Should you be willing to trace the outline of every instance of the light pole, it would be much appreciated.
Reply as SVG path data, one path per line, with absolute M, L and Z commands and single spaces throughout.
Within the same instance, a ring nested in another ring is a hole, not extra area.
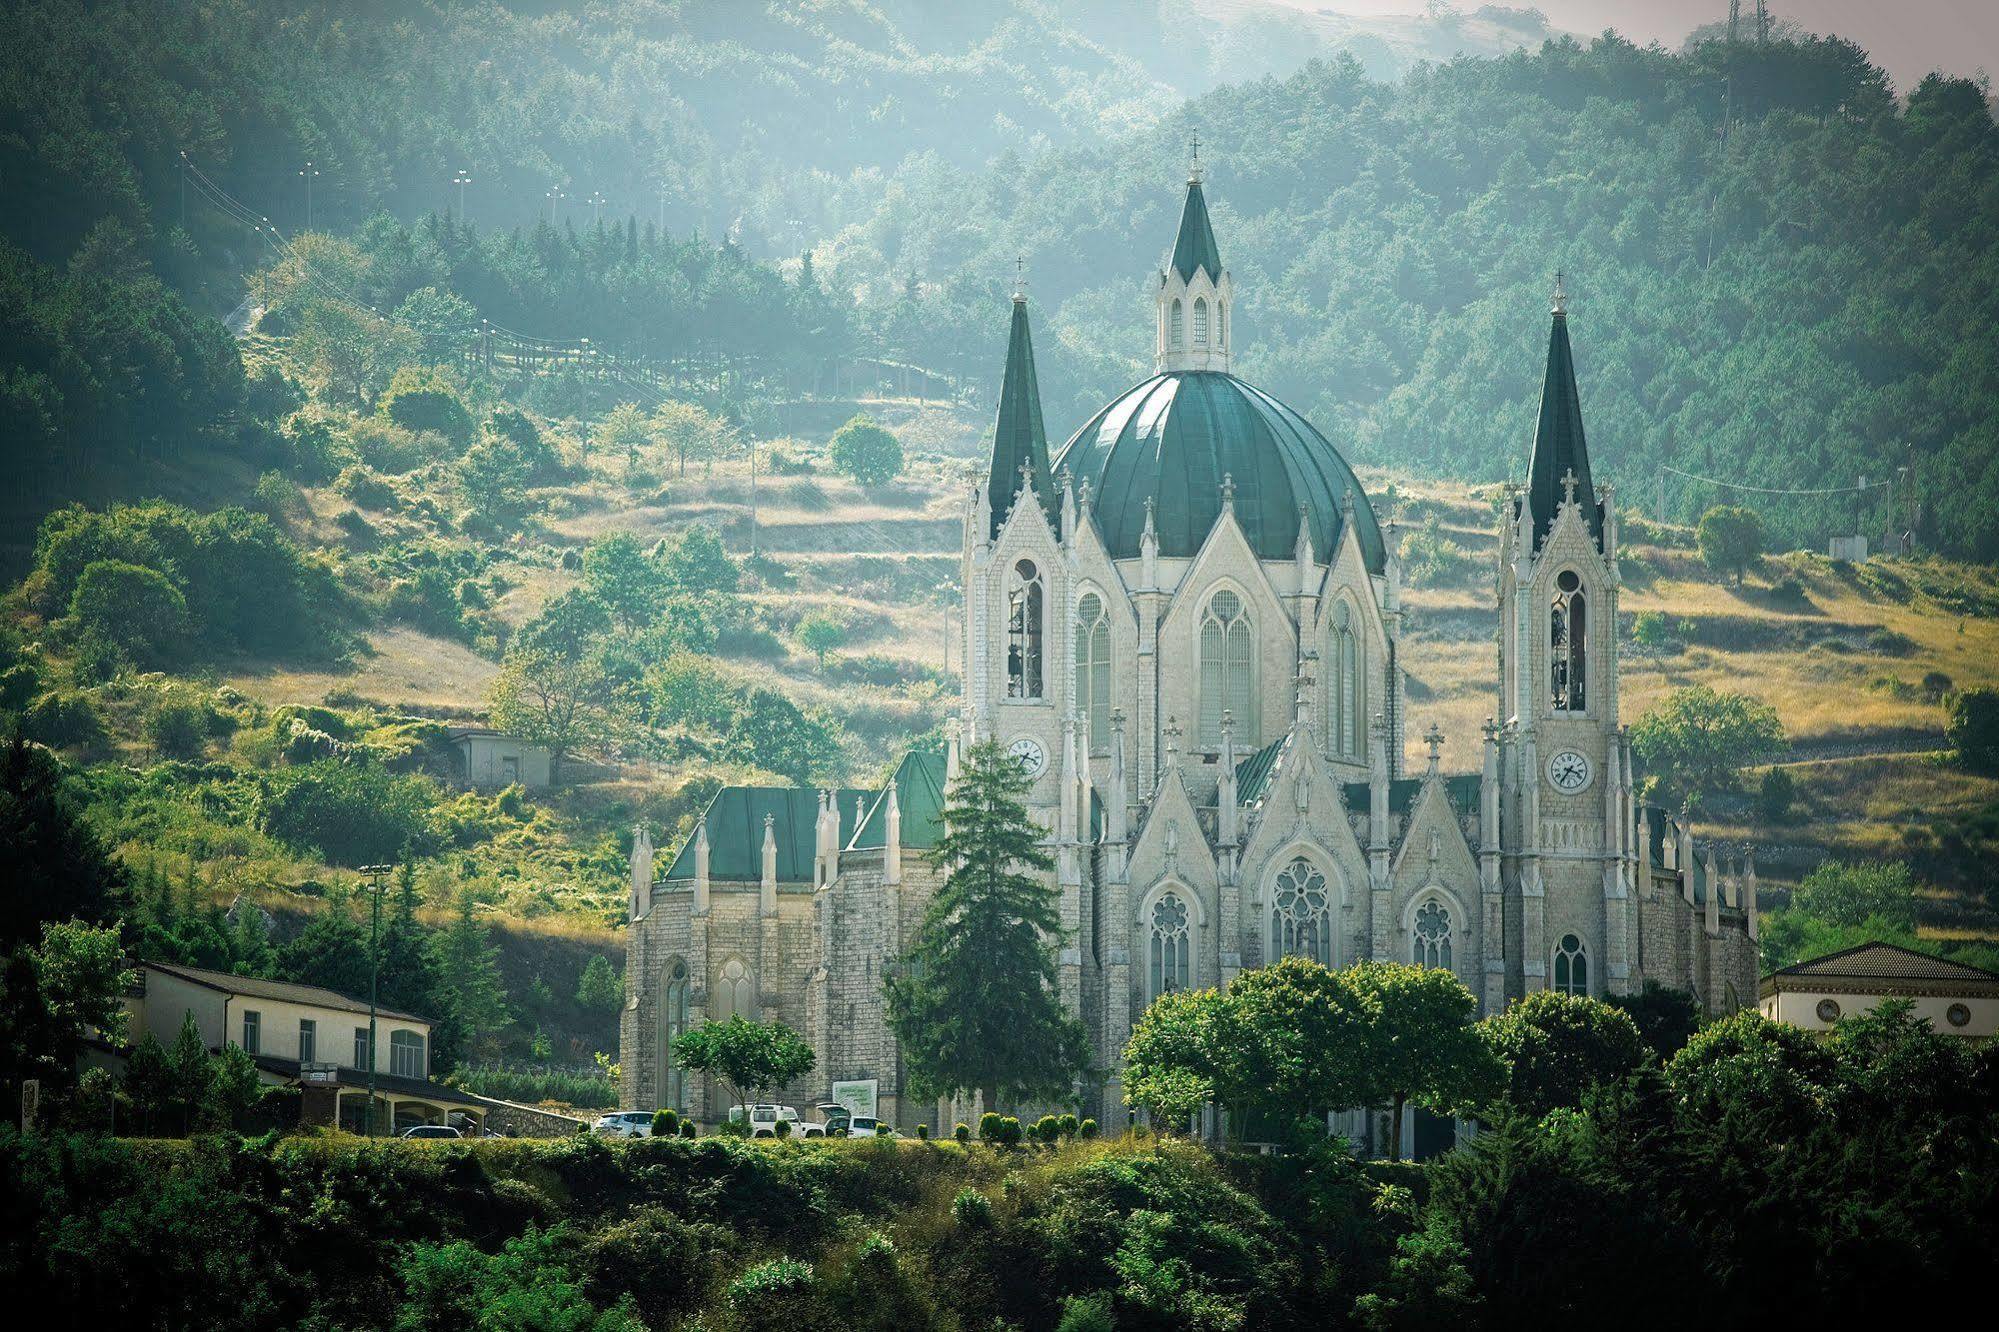
M 549 209 L 549 219 L 551 226 L 555 218 L 556 204 L 566 196 L 560 189 L 552 188 L 544 193 Z
M 377 1001 L 379 977 L 379 923 L 381 899 L 386 876 L 393 871 L 394 865 L 376 864 L 361 867 L 360 873 L 372 877 L 371 903 L 369 1015 L 367 1049 L 368 1096 L 365 1122 L 366 1136 L 372 1138 L 375 1132 L 377 1053 Z
M 601 220 L 601 209 L 606 200 L 600 191 L 593 191 L 589 197 L 588 201 L 593 207 L 593 227 L 599 225 Z
M 311 230 L 313 226 L 313 181 L 321 174 L 309 160 L 298 173 L 305 185 L 306 207 L 306 229 Z
M 458 189 L 458 203 L 459 221 L 462 226 L 465 219 L 465 188 L 473 181 L 470 172 L 462 169 L 456 172 L 452 182 Z

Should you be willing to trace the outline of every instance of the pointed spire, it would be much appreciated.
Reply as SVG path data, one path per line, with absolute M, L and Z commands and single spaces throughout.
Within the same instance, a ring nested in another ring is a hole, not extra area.
M 1583 518 L 1591 533 L 1601 539 L 1601 509 L 1595 501 L 1566 316 L 1567 293 L 1559 273 L 1554 296 L 1541 406 L 1529 465 L 1527 501 L 1536 545 L 1545 538 L 1562 502 L 1566 478 L 1573 472 L 1575 490 L 1582 498 Z
M 1050 476 L 1050 466 L 1023 289 L 1017 290 L 1013 300 L 1007 360 L 1001 389 L 987 483 L 990 512 L 988 537 L 997 536 L 1026 476 L 1045 511 L 1057 495 Z M 1056 514 L 1048 512 L 1051 525 Z
M 1197 272 L 1205 268 L 1211 282 L 1220 283 L 1223 273 L 1218 247 L 1205 202 L 1197 158 L 1195 168 L 1190 173 L 1182 216 L 1170 266 L 1185 281 L 1191 282 Z

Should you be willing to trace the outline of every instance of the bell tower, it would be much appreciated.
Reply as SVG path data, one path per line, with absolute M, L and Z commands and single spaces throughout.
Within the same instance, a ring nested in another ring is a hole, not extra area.
M 1541 405 L 1525 486 L 1512 491 L 1503 512 L 1499 577 L 1503 875 L 1508 893 L 1508 989 L 1516 992 L 1547 988 L 1598 996 L 1627 988 L 1635 955 L 1629 852 L 1634 846 L 1633 788 L 1626 735 L 1619 720 L 1617 651 L 1617 523 L 1610 489 L 1593 487 L 1570 340 L 1564 283 L 1557 273 Z
M 1159 279 L 1157 295 L 1155 370 L 1160 373 L 1177 371 L 1229 371 L 1232 336 L 1233 284 L 1222 263 L 1204 197 L 1196 136 L 1187 183 L 1183 212 L 1171 260 Z

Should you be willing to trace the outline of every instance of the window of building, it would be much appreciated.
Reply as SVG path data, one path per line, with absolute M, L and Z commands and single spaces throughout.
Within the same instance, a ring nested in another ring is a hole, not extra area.
M 367 1027 L 355 1027 L 353 1038 L 353 1050 L 352 1067 L 365 1071 L 371 1067 L 372 1063 L 369 1031 Z
M 1414 916 L 1412 950 L 1412 961 L 1418 966 L 1449 970 L 1453 968 L 1452 922 L 1448 911 L 1439 901 L 1432 900 L 1419 908 Z
M 1950 1026 L 1959 1028 L 1969 1025 L 1971 1018 L 1971 1011 L 1967 1004 L 1959 1002 L 1950 1004 L 1946 1012 L 1946 1021 Z
M 1251 620 L 1238 594 L 1225 589 L 1215 592 L 1209 602 L 1200 628 L 1201 744 L 1209 750 L 1220 748 L 1223 712 L 1231 713 L 1238 748 L 1254 748 L 1256 734 L 1254 645 Z
M 1567 933 L 1560 940 L 1554 957 L 1554 988 L 1559 992 L 1586 997 L 1589 993 L 1588 962 L 1585 947 L 1578 937 Z
M 1334 753 L 1354 761 L 1366 761 L 1368 757 L 1366 671 L 1358 618 L 1343 600 L 1334 606 L 1329 648 L 1331 672 L 1328 685 L 1329 709 L 1329 735 Z
M 1587 605 L 1579 577 L 1573 570 L 1564 570 L 1558 575 L 1550 615 L 1550 683 L 1551 705 L 1557 712 L 1580 712 L 1586 709 L 1587 661 Z
M 424 1078 L 427 1074 L 424 1037 L 419 1033 L 405 1030 L 398 1030 L 391 1033 L 391 1073 L 396 1076 L 417 1079 Z
M 716 990 L 713 1017 L 719 1021 L 727 1021 L 730 1017 L 739 1016 L 752 1021 L 757 1020 L 758 1014 L 753 980 L 744 962 L 739 958 L 732 958 L 724 963 Z
M 1332 930 L 1327 879 L 1309 860 L 1298 856 L 1277 875 L 1272 897 L 1272 961 L 1291 955 L 1304 956 L 1328 966 L 1332 965 Z
M 1191 935 L 1187 905 L 1177 894 L 1169 892 L 1160 897 L 1153 907 L 1149 924 L 1149 975 L 1148 998 L 1186 989 L 1190 982 Z
M 1110 626 L 1103 599 L 1094 591 L 1080 597 L 1075 642 L 1075 711 L 1085 720 L 1087 745 L 1090 753 L 1105 753 L 1109 745 L 1111 677 Z
M 685 1107 L 685 1070 L 680 1066 L 673 1053 L 673 1041 L 687 1030 L 690 986 L 686 964 L 681 958 L 675 958 L 668 966 L 663 990 L 661 1019 L 663 1050 L 663 1107 L 679 1110 Z
M 1180 299 L 1175 298 L 1170 307 L 1169 336 L 1169 347 L 1176 349 L 1183 345 L 1183 307 Z
M 1206 345 L 1208 334 L 1208 306 L 1204 298 L 1197 298 L 1193 307 L 1193 344 L 1198 347 Z
M 254 1055 L 261 1053 L 261 1013 L 254 1010 L 245 1010 L 242 1019 L 242 1028 L 241 1045 L 245 1052 Z
M 316 1058 L 316 1021 L 312 1019 L 300 1019 L 299 1024 L 298 1038 L 299 1060 L 302 1063 L 314 1062 Z
M 1840 1004 L 1835 999 L 1828 998 L 1820 1000 L 1816 1007 L 1816 1014 L 1819 1020 L 1828 1023 L 1834 1023 L 1841 1017 L 1842 1011 Z
M 1043 696 L 1042 644 L 1045 592 L 1043 582 L 1034 561 L 1023 559 L 1016 564 L 1009 596 L 1008 651 L 1008 698 L 1037 699 Z

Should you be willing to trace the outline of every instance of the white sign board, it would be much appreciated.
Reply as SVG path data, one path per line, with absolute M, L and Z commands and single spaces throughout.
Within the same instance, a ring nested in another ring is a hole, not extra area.
M 835 1081 L 831 1086 L 831 1099 L 847 1109 L 850 1116 L 872 1118 L 877 1116 L 878 1094 L 878 1080 Z

